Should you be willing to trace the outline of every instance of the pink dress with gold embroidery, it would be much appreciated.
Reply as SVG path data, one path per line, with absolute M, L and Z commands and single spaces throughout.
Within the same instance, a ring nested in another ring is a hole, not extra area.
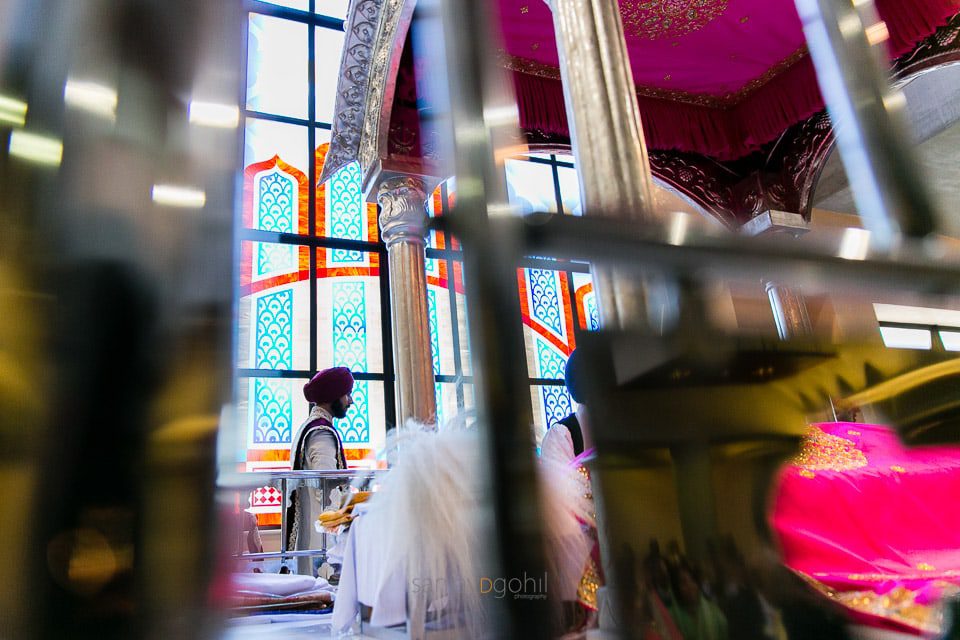
M 922 635 L 935 634 L 943 624 L 937 602 L 960 585 L 960 509 L 955 508 L 960 494 L 960 447 L 946 447 L 907 449 L 887 426 L 852 423 L 824 423 L 812 425 L 798 456 L 781 471 L 774 488 L 771 518 L 785 564 L 808 581 L 813 587 L 840 604 L 860 623 Z

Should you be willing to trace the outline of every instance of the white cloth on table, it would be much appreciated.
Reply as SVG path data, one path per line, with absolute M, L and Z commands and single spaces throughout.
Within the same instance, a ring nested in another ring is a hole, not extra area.
M 348 630 L 354 622 L 362 604 L 372 608 L 370 624 L 376 626 L 393 626 L 405 623 L 407 615 L 406 594 L 407 590 L 406 577 L 400 567 L 400 563 L 390 562 L 387 556 L 387 548 L 379 532 L 372 530 L 370 520 L 362 517 L 367 505 L 361 503 L 353 508 L 355 517 L 347 534 L 336 600 L 331 624 L 335 633 Z
M 235 591 L 281 597 L 285 597 L 305 593 L 319 591 L 327 591 L 332 593 L 334 590 L 326 580 L 305 575 L 289 574 L 257 573 L 233 573 L 232 582 Z

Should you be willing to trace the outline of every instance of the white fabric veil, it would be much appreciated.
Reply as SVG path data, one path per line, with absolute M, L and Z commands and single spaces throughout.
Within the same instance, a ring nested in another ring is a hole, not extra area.
M 493 578 L 486 551 L 493 542 L 487 538 L 491 517 L 484 470 L 486 462 L 479 432 L 466 426 L 468 416 L 462 416 L 439 430 L 411 421 L 404 428 L 388 435 L 387 455 L 392 465 L 363 514 L 372 530 L 383 532 L 384 556 L 394 567 L 381 567 L 379 573 L 390 576 L 396 569 L 407 577 L 407 604 L 412 632 L 422 628 L 424 614 L 431 612 L 439 617 L 439 626 L 460 627 L 460 637 L 478 638 L 491 634 L 491 595 L 480 592 L 481 577 Z M 582 523 L 592 519 L 591 502 L 584 498 L 583 480 L 576 469 L 544 461 L 539 465 L 548 567 L 547 596 L 557 600 L 576 590 L 591 543 Z

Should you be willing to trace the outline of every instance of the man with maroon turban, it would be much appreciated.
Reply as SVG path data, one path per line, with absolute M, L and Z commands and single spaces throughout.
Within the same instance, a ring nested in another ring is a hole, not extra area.
M 303 388 L 304 397 L 309 402 L 311 407 L 308 419 L 298 428 L 291 441 L 291 463 L 293 470 L 315 470 L 320 471 L 339 470 L 347 468 L 343 445 L 339 434 L 333 426 L 333 420 L 345 417 L 348 409 L 353 405 L 352 392 L 355 381 L 350 370 L 344 367 L 335 367 L 318 372 Z M 323 536 L 315 530 L 314 523 L 323 509 L 323 495 L 319 489 L 300 487 L 292 498 L 293 515 L 289 520 L 289 549 L 313 549 L 322 547 Z M 312 563 L 306 558 L 301 564 L 301 573 L 312 572 Z

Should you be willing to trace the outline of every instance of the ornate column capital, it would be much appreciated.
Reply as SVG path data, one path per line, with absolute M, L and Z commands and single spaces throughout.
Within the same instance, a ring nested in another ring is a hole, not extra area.
M 424 244 L 427 232 L 427 217 L 425 204 L 427 196 L 424 179 L 414 176 L 399 176 L 386 179 L 379 187 L 377 197 L 381 210 L 379 221 L 382 237 L 388 248 L 398 242 L 408 242 Z

